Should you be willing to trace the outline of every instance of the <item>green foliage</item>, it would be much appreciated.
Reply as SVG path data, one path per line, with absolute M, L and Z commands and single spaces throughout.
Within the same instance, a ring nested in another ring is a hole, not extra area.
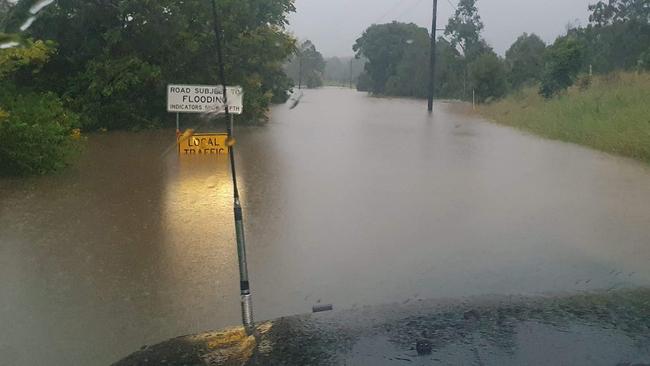
M 44 42 L 27 40 L 24 46 L 0 50 L 0 175 L 41 174 L 56 170 L 65 165 L 68 157 L 74 151 L 73 130 L 78 126 L 79 120 L 77 115 L 65 109 L 60 99 L 54 93 L 38 93 L 27 90 L 17 82 L 20 75 L 35 76 L 54 52 L 53 44 Z
M 286 67 L 286 71 L 289 77 L 300 87 L 305 84 L 309 88 L 316 88 L 323 86 L 323 76 L 325 69 L 326 63 L 321 53 L 317 51 L 315 46 L 311 41 L 306 40 L 297 48 L 292 58 Z
M 106 127 L 108 126 L 99 124 L 104 119 L 95 117 L 106 116 L 110 118 L 110 127 L 123 129 L 135 126 L 147 126 L 151 121 L 144 116 L 155 116 L 160 110 L 165 108 L 165 86 L 161 79 L 161 71 L 159 67 L 145 62 L 136 57 L 125 57 L 116 59 L 96 60 L 89 62 L 84 71 L 78 75 L 76 85 L 83 86 L 83 90 L 69 90 L 68 95 L 83 95 L 83 98 L 71 98 L 70 104 L 77 110 L 85 116 L 92 116 L 96 118 L 87 118 L 82 128 L 92 130 Z M 144 96 L 151 93 L 155 96 L 156 104 Z
M 550 138 L 577 143 L 608 152 L 644 160 L 650 163 L 650 87 L 650 73 L 634 73 L 633 72 L 592 77 L 590 86 L 582 90 L 577 87 L 573 87 L 559 97 L 548 100 L 537 94 L 535 88 L 529 88 L 495 103 L 480 107 L 478 112 L 500 123 L 519 128 Z
M 7 0 L 0 0 L 0 30 L 4 30 L 5 28 L 4 24 L 7 17 L 14 5 L 13 3 Z
M 374 25 L 367 29 L 354 47 L 358 57 L 367 57 L 368 61 L 364 72 L 359 79 L 358 90 L 369 91 L 375 94 L 424 98 L 428 93 L 430 38 L 427 30 L 411 24 L 393 22 L 389 24 Z M 479 87 L 485 97 L 502 95 L 505 90 L 505 74 L 501 60 L 497 59 L 490 47 L 480 37 L 479 33 L 482 26 L 473 1 L 465 1 L 456 16 L 449 21 L 453 26 L 448 27 L 452 40 L 448 41 L 441 37 L 437 41 L 436 52 L 435 97 L 463 99 L 471 96 L 471 87 Z M 467 44 L 472 51 L 472 59 L 460 52 Z M 474 63 L 473 68 L 472 80 L 470 80 L 469 65 Z M 485 53 L 491 57 L 482 57 Z
M 479 14 L 476 4 L 477 0 L 459 0 L 454 16 L 450 18 L 445 30 L 445 35 L 449 37 L 451 46 L 454 48 L 460 47 L 462 49 L 466 59 L 470 61 L 479 56 L 485 48 L 485 44 L 481 39 L 480 34 L 484 27 Z
M 632 21 L 643 23 L 648 23 L 650 20 L 650 5 L 647 0 L 609 0 L 605 1 L 599 1 L 595 4 L 589 6 L 589 10 L 593 13 L 590 16 L 590 21 L 598 26 L 603 26 Z
M 372 80 L 367 72 L 363 71 L 359 76 L 357 83 L 357 89 L 358 91 L 367 92 L 371 92 L 372 90 L 373 84 Z
M 388 24 L 374 25 L 370 26 L 356 42 L 353 47 L 357 57 L 365 57 L 368 61 L 365 66 L 365 73 L 369 79 L 371 85 L 368 89 L 375 94 L 386 94 L 391 91 L 402 90 L 401 86 L 395 85 L 395 80 L 388 84 L 390 79 L 400 73 L 415 71 L 406 64 L 421 65 L 417 60 L 407 60 L 405 55 L 418 56 L 422 51 L 426 52 L 427 47 L 421 41 L 429 38 L 427 30 L 412 23 L 408 24 L 393 22 Z M 400 83 L 407 83 L 410 81 L 404 80 Z M 386 90 L 390 86 L 390 90 Z
M 556 41 L 547 51 L 545 59 L 545 68 L 542 77 L 540 90 L 540 94 L 546 98 L 549 98 L 566 89 L 573 84 L 584 62 L 584 50 L 582 44 L 574 37 L 558 38 Z
M 264 108 L 268 109 L 270 103 L 279 104 L 284 103 L 289 99 L 289 91 L 294 87 L 293 81 L 283 72 L 281 73 L 273 73 L 269 75 L 266 81 L 267 84 L 261 89 L 270 90 L 266 93 L 271 95 L 271 99 Z
M 439 97 L 457 99 L 464 99 L 466 90 L 466 77 L 467 71 L 463 57 L 456 48 L 452 47 L 452 45 L 442 37 L 437 40 L 436 53 L 437 58 L 435 76 L 436 74 L 435 91 L 435 95 Z
M 6 90 L 0 97 L 0 102 L 6 112 L 0 115 L 0 174 L 7 175 L 44 174 L 64 167 L 70 155 L 75 149 L 75 143 L 72 130 L 77 127 L 79 121 L 77 115 L 66 110 L 57 96 L 52 93 L 40 94 L 33 93 L 21 94 L 13 92 L 9 94 Z
M 649 46 L 648 50 L 641 54 L 637 63 L 638 69 L 640 71 L 650 71 L 650 48 Z
M 599 73 L 607 73 L 617 70 L 629 70 L 636 67 L 640 56 L 647 48 L 650 43 L 650 24 L 636 21 L 626 21 L 604 26 L 590 26 L 576 31 L 571 35 L 579 39 L 584 46 L 585 52 L 585 63 L 593 65 L 594 72 Z
M 29 80 L 29 85 L 35 89 L 56 91 L 76 111 L 82 114 L 85 128 L 136 128 L 159 124 L 167 116 L 165 108 L 165 85 L 172 83 L 205 84 L 220 84 L 219 80 L 210 1 L 192 0 L 179 2 L 174 0 L 118 0 L 110 1 L 60 0 L 46 8 L 28 31 L 33 37 L 57 41 L 60 49 L 37 79 Z M 283 100 L 290 85 L 283 71 L 283 63 L 294 50 L 295 42 L 285 30 L 288 12 L 295 11 L 293 0 L 218 0 L 218 10 L 223 28 L 227 83 L 244 87 L 246 95 L 244 102 L 244 119 L 252 121 L 264 120 L 271 101 Z
M 385 93 L 389 95 L 394 95 L 423 98 L 427 96 L 428 92 L 428 75 L 429 53 L 429 37 L 426 32 L 420 31 L 413 35 L 413 38 L 408 41 L 401 59 L 397 66 L 395 74 L 390 76 L 385 87 Z
M 524 33 L 513 44 L 506 53 L 506 61 L 508 69 L 508 80 L 512 88 L 516 90 L 524 85 L 539 81 L 541 75 L 544 68 L 544 56 L 547 45 L 537 35 Z
M 476 92 L 483 95 L 482 99 L 492 96 L 501 95 L 505 84 L 505 75 L 502 71 L 502 66 L 491 48 L 481 36 L 484 25 L 478 12 L 477 0 L 460 0 L 454 14 L 449 20 L 444 34 L 450 41 L 438 43 L 443 52 L 443 63 L 447 66 L 436 73 L 437 79 L 445 83 L 437 87 L 441 90 L 435 95 L 441 96 L 454 97 L 462 99 L 471 99 L 471 89 L 480 88 Z M 494 75 L 484 74 L 489 68 L 500 72 Z M 458 53 L 458 49 L 462 50 L 462 54 Z M 496 80 L 497 77 L 504 80 Z
M 5 79 L 13 75 L 21 68 L 28 68 L 31 75 L 40 71 L 44 64 L 47 63 L 54 51 L 54 45 L 50 42 L 36 41 L 36 42 L 28 40 L 22 47 L 16 47 L 0 50 L 0 80 Z
M 536 35 L 525 33 L 517 39 L 506 53 L 505 63 L 496 56 L 491 48 L 481 36 L 483 25 L 478 11 L 477 0 L 461 0 L 455 13 L 449 20 L 444 36 L 436 41 L 435 97 L 471 100 L 472 90 L 477 93 L 479 101 L 498 98 L 504 95 L 510 90 L 518 90 L 524 86 L 540 83 L 540 93 L 548 98 L 558 94 L 572 85 L 581 72 L 586 72 L 590 65 L 595 73 L 605 73 L 617 70 L 643 70 L 649 67 L 648 57 L 650 38 L 649 6 L 647 0 L 609 0 L 592 6 L 592 23 L 588 27 L 569 30 L 566 35 L 559 37 L 550 48 Z M 426 93 L 429 43 L 427 31 L 412 24 L 394 23 L 370 26 L 357 41 L 354 48 L 358 56 L 364 56 L 368 58 L 364 74 L 360 75 L 358 89 L 382 95 L 425 97 Z
M 470 87 L 475 91 L 476 95 L 477 101 L 481 103 L 489 99 L 497 99 L 503 96 L 507 91 L 505 63 L 493 52 L 488 53 L 486 52 L 477 57 L 469 66 L 469 73 Z

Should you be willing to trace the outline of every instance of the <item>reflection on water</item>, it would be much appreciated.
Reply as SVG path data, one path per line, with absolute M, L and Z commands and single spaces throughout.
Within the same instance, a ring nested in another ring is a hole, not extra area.
M 281 105 L 272 111 L 270 124 L 262 127 L 237 127 L 238 166 L 244 209 L 251 280 L 257 319 L 309 312 L 315 303 L 332 303 L 337 309 L 396 302 L 407 303 L 426 298 L 460 297 L 483 294 L 530 294 L 650 286 L 650 169 L 645 165 L 557 142 L 547 141 L 484 122 L 463 112 L 458 105 L 439 103 L 437 115 L 430 117 L 421 101 L 376 99 L 349 90 L 328 88 L 307 92 L 295 110 Z M 174 154 L 163 154 L 175 137 L 174 130 L 139 133 L 113 133 L 91 136 L 85 154 L 74 167 L 58 175 L 20 180 L 0 180 L 0 322 L 0 354 L 13 365 L 42 364 L 107 364 L 139 347 L 176 336 L 240 323 L 238 277 L 227 156 L 180 159 Z

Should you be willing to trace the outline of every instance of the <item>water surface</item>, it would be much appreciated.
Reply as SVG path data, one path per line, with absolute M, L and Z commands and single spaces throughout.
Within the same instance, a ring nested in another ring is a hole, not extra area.
M 650 168 L 644 164 L 568 144 L 546 140 L 484 121 L 453 103 L 436 103 L 437 114 L 429 116 L 423 101 L 373 98 L 347 89 L 328 88 L 308 91 L 296 110 L 276 106 L 266 127 L 236 127 L 238 171 L 243 199 L 253 298 L 257 320 L 308 312 L 315 303 L 331 303 L 338 309 L 390 303 L 491 294 L 555 294 L 650 286 Z M 229 172 L 226 158 L 196 157 L 179 159 L 175 154 L 162 155 L 174 138 L 173 129 L 140 133 L 117 132 L 90 136 L 85 153 L 73 167 L 55 176 L 0 180 L 0 365 L 72 364 L 99 365 L 113 362 L 142 346 L 180 335 L 240 324 L 238 279 Z

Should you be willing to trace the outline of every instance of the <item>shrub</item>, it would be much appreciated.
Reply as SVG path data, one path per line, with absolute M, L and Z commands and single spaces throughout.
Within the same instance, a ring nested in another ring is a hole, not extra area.
M 475 90 L 477 101 L 481 103 L 486 102 L 488 99 L 493 100 L 501 97 L 507 92 L 506 72 L 504 64 L 498 56 L 492 52 L 487 52 L 480 55 L 476 60 L 469 64 L 469 77 L 470 87 Z
M 650 71 L 650 48 L 648 48 L 648 50 L 644 52 L 644 53 L 640 55 L 637 65 L 638 65 L 638 70 L 641 71 Z
M 3 111 L 0 115 L 0 175 L 17 175 L 42 174 L 54 171 L 66 165 L 69 157 L 76 149 L 75 141 L 78 137 L 78 131 L 79 119 L 77 115 L 66 110 L 57 96 L 51 93 L 40 94 L 30 93 L 21 95 L 14 92 L 0 96 L 0 103 Z
M 578 77 L 576 81 L 576 85 L 580 91 L 585 91 L 589 89 L 592 83 L 592 76 L 588 75 L 585 75 Z
M 574 82 L 584 62 L 584 51 L 583 47 L 578 40 L 568 36 L 563 38 L 559 38 L 548 50 L 546 54 L 546 62 L 544 71 L 541 82 L 540 94 L 546 98 L 550 98 L 571 86 Z
M 75 88 L 66 95 L 72 109 L 79 112 L 83 118 L 83 129 L 88 130 L 94 130 L 102 128 L 119 129 L 154 127 L 159 123 L 158 117 L 165 108 L 164 102 L 166 89 L 161 79 L 161 72 L 159 67 L 146 62 L 136 57 L 125 57 L 89 62 L 84 72 L 76 81 Z

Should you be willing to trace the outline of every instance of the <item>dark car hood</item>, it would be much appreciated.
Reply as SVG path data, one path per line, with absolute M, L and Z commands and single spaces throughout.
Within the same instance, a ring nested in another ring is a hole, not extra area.
M 254 335 L 248 336 L 242 327 L 177 338 L 154 346 L 145 347 L 114 365 L 121 366 L 134 365 L 435 365 L 650 365 L 650 288 L 565 296 L 527 297 L 484 297 L 458 301 L 428 301 L 288 317 L 257 324 Z

